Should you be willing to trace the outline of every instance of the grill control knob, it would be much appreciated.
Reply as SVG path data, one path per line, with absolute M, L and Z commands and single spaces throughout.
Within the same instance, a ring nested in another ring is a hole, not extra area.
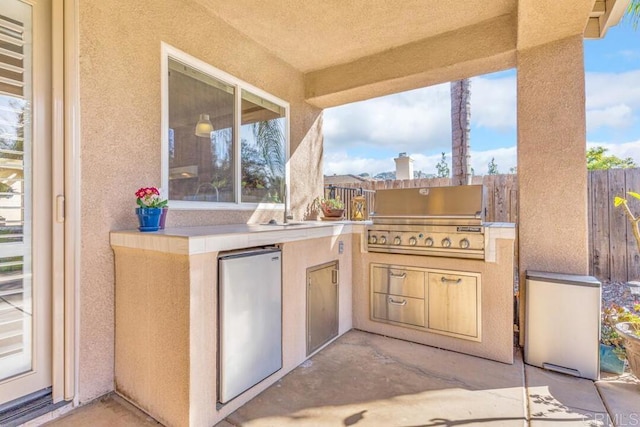
M 451 245 L 451 240 L 448 238 L 444 238 L 441 242 L 442 247 L 447 248 L 449 248 Z
M 382 245 L 386 244 L 387 240 L 385 236 L 381 236 L 379 240 L 380 244 L 384 244 Z
M 369 244 L 376 244 L 377 242 L 377 237 L 373 235 L 372 234 L 369 238 Z
M 394 245 L 399 245 L 401 244 L 401 240 L 400 236 L 396 236 L 394 239 Z
M 425 245 L 428 247 L 432 247 L 434 244 L 434 240 L 430 237 L 428 237 L 425 241 Z
M 414 246 L 417 244 L 417 239 L 415 237 L 411 237 L 409 240 L 409 245 Z
M 459 244 L 461 248 L 465 249 L 469 248 L 470 244 L 469 240 L 466 238 L 462 238 L 464 239 L 460 240 Z

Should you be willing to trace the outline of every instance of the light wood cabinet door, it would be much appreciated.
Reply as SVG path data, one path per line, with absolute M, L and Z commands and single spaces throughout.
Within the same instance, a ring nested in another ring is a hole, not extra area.
M 428 328 L 436 332 L 473 339 L 480 341 L 480 275 L 463 275 L 442 271 L 429 271 L 428 276 Z

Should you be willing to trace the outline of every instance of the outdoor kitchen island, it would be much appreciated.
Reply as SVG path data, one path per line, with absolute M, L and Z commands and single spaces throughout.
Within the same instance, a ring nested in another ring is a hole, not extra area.
M 111 233 L 111 245 L 115 253 L 116 287 L 115 315 L 116 319 L 115 380 L 117 392 L 164 424 L 171 426 L 210 426 L 220 421 L 299 365 L 313 353 L 307 354 L 307 269 L 335 261 L 339 262 L 338 287 L 338 336 L 355 328 L 510 363 L 512 356 L 513 251 L 515 232 L 512 224 L 485 224 L 485 260 L 462 260 L 454 258 L 377 253 L 366 251 L 366 223 L 330 222 L 310 222 L 299 225 L 238 225 L 176 228 L 154 233 L 119 231 Z M 217 384 L 217 256 L 222 251 L 277 244 L 282 250 L 282 368 L 225 405 L 218 405 Z M 480 342 L 434 333 L 421 327 L 408 327 L 371 320 L 369 274 L 372 263 L 380 265 L 416 267 L 425 271 L 425 278 L 433 270 L 463 270 L 481 279 L 481 335 Z
M 136 231 L 111 232 L 111 245 L 115 254 L 116 283 L 115 318 L 115 388 L 118 393 L 167 426 L 213 426 L 307 359 L 306 306 L 306 282 L 307 268 L 338 261 L 339 267 L 338 300 L 338 337 L 352 328 L 352 242 L 361 240 L 364 224 L 314 222 L 283 225 L 233 225 L 175 228 L 153 233 L 143 233 Z M 217 376 L 218 281 L 217 258 L 221 251 L 276 245 L 282 249 L 282 368 L 226 404 L 218 405 Z
M 485 223 L 485 259 L 469 259 L 438 256 L 413 255 L 364 251 L 360 257 L 354 257 L 353 300 L 353 328 L 365 331 L 477 356 L 506 363 L 513 363 L 514 285 L 514 254 L 515 226 L 509 223 Z M 404 315 L 399 311 L 408 307 L 410 314 Z M 418 308 L 411 311 L 412 302 Z M 415 312 L 424 317 L 415 317 Z
M 366 227 L 365 252 L 363 256 L 354 258 L 354 271 L 361 275 L 354 278 L 354 328 L 513 364 L 514 286 L 514 259 L 515 225 L 508 223 L 485 223 L 485 189 L 481 184 L 443 187 L 383 189 L 376 192 L 375 211 L 372 215 L 372 223 Z

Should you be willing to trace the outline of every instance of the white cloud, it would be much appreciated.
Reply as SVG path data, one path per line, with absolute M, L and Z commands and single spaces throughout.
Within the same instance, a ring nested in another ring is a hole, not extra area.
M 476 175 L 483 175 L 487 173 L 488 169 L 488 165 L 493 157 L 500 173 L 508 173 L 510 168 L 516 166 L 516 147 L 494 149 L 483 151 L 471 150 L 471 165 Z M 431 174 L 436 174 L 436 165 L 441 159 L 441 154 L 437 155 L 427 156 L 417 154 L 410 157 L 414 159 L 414 170 L 421 170 L 426 173 Z M 445 153 L 450 170 L 451 170 L 451 151 Z
M 630 126 L 633 122 L 633 110 L 628 105 L 620 104 L 600 109 L 588 110 L 586 112 L 586 122 L 589 130 L 593 131 L 601 127 L 622 128 Z
M 471 121 L 478 126 L 488 128 L 499 131 L 506 131 L 516 129 L 517 118 L 516 83 L 516 76 L 489 79 L 485 77 L 476 77 L 471 79 Z
M 386 171 L 390 171 L 395 169 L 395 164 L 392 158 L 388 158 L 378 159 L 349 156 L 346 151 L 340 150 L 339 151 L 325 152 L 323 167 L 325 175 L 335 175 L 368 173 L 373 176 L 378 173 Z
M 640 58 L 640 50 L 626 49 L 618 51 L 618 54 L 627 60 L 634 60 L 638 58 Z
M 399 152 L 421 152 L 448 149 L 451 143 L 450 86 L 448 83 L 327 109 L 324 114 L 324 130 L 326 147 L 328 151 L 345 147 L 371 146 L 382 148 L 391 148 Z M 499 131 L 514 130 L 516 125 L 516 97 L 515 76 L 500 78 L 475 77 L 471 81 L 471 116 L 473 124 Z
M 450 117 L 450 100 L 449 83 L 356 103 L 325 110 L 324 121 L 325 144 L 328 151 L 345 147 L 370 146 L 382 148 L 391 148 L 395 151 L 413 152 L 450 147 L 451 130 Z
M 485 175 L 488 171 L 488 164 L 494 157 L 499 173 L 509 173 L 510 169 L 516 166 L 517 151 L 515 146 L 511 147 L 501 148 L 483 151 L 471 151 L 471 163 L 476 175 Z
M 618 129 L 630 126 L 636 121 L 640 107 L 640 70 L 632 70 L 627 72 L 615 73 L 586 73 L 586 95 L 587 125 L 589 132 L 604 127 Z M 475 125 L 498 131 L 504 131 L 516 128 L 517 118 L 517 85 L 515 76 L 498 78 L 479 77 L 472 78 L 471 91 L 471 120 Z M 627 55 L 638 54 L 638 51 L 628 51 Z
M 395 166 L 392 157 L 379 159 L 378 149 L 383 148 L 387 152 L 407 152 L 415 160 L 413 169 L 435 174 L 435 167 L 441 156 L 421 154 L 445 151 L 450 163 L 451 137 L 449 83 L 325 110 L 324 130 L 325 134 L 325 172 L 338 174 L 367 172 L 371 174 L 394 170 Z M 590 142 L 588 146 L 601 145 L 609 149 L 609 153 L 621 157 L 632 157 L 640 165 L 640 141 L 619 144 L 607 141 L 638 138 L 640 109 L 640 69 L 624 72 L 586 73 L 586 116 L 588 133 L 597 131 L 602 143 Z M 517 120 L 517 94 L 516 75 L 496 77 L 479 76 L 471 79 L 471 117 L 473 129 L 483 128 L 498 132 L 515 132 Z M 494 157 L 500 172 L 506 172 L 516 164 L 516 147 L 509 147 L 494 150 L 472 151 L 472 165 L 477 174 L 486 174 L 488 162 Z M 351 148 L 360 148 L 360 153 L 370 149 L 371 153 L 354 158 L 346 155 Z M 482 141 L 475 139 L 472 131 L 472 149 L 482 148 Z
M 392 158 L 381 159 L 358 157 L 350 157 L 346 151 L 342 150 L 337 152 L 327 153 L 324 160 L 324 175 L 331 175 L 368 173 L 372 176 L 380 172 L 395 171 L 395 164 Z M 482 175 L 487 173 L 489 163 L 493 157 L 500 173 L 508 173 L 510 169 L 516 165 L 516 146 L 483 151 L 471 151 L 471 165 L 476 175 Z M 414 161 L 414 171 L 421 171 L 428 174 L 437 174 L 436 165 L 441 159 L 441 154 L 434 155 L 413 154 L 409 155 Z M 445 152 L 447 162 L 451 170 L 451 151 Z
M 637 113 L 640 108 L 640 69 L 618 73 L 586 73 L 586 116 L 587 130 L 591 132 L 602 127 L 608 127 L 614 129 L 629 127 L 636 121 Z
M 586 72 L 586 103 L 588 109 L 600 109 L 616 105 L 627 105 L 631 107 L 640 107 L 640 74 L 640 70 L 634 70 L 630 71 L 617 73 L 602 73 Z

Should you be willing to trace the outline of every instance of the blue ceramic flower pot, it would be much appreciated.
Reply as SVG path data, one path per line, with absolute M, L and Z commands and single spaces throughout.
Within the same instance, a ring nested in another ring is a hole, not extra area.
M 168 211 L 168 207 L 163 207 L 159 225 L 159 229 L 162 230 L 164 230 Z
M 139 225 L 139 230 L 144 232 L 157 231 L 159 228 L 160 220 L 162 212 L 162 208 L 136 208 L 136 213 L 138 217 L 140 226 Z
M 625 365 L 624 361 L 619 359 L 617 355 L 613 352 L 614 348 L 610 346 L 600 343 L 600 349 L 599 353 L 600 357 L 600 370 L 602 371 L 620 375 L 620 374 L 624 373 L 624 369 Z

